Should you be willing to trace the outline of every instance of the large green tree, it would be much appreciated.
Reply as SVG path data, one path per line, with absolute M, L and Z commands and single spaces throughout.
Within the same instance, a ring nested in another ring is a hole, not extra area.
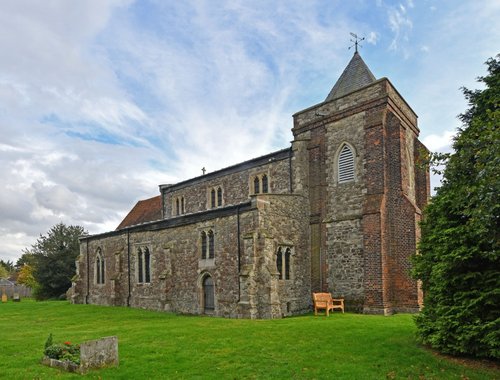
M 481 90 L 462 89 L 470 107 L 460 118 L 463 124 L 454 140 L 454 153 L 448 156 L 441 186 L 424 213 L 419 253 L 415 258 L 415 274 L 421 279 L 424 293 L 424 308 L 416 319 L 419 335 L 422 341 L 443 352 L 452 354 L 496 358 L 500 358 L 500 265 L 499 254 L 500 220 L 500 55 L 487 61 L 488 72 L 486 76 L 477 79 L 486 86 Z
M 71 279 L 76 273 L 75 261 L 79 253 L 79 242 L 78 238 L 86 233 L 83 227 L 79 226 L 67 226 L 63 223 L 59 223 L 51 228 L 45 236 L 41 236 L 34 245 L 30 249 L 25 251 L 25 253 L 34 257 L 33 277 L 39 285 L 36 289 L 35 295 L 37 299 L 62 298 L 71 285 Z

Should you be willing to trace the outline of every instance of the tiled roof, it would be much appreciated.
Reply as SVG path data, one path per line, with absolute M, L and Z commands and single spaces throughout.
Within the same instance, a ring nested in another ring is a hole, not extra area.
M 117 230 L 134 225 L 141 224 L 147 222 L 153 221 L 160 220 L 162 216 L 161 209 L 161 199 L 160 195 L 155 197 L 138 201 L 137 203 L 119 225 L 116 230 Z
M 370 70 L 361 57 L 358 52 L 355 52 L 351 60 L 330 92 L 325 101 L 328 101 L 339 98 L 349 93 L 359 89 L 376 81 L 375 77 Z

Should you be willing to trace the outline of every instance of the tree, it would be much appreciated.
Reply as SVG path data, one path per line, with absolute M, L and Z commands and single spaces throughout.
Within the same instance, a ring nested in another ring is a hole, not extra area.
M 2 265 L 0 265 L 0 279 L 7 279 L 9 277 L 9 273 L 7 269 Z
M 25 254 L 31 254 L 35 257 L 35 262 L 33 274 L 34 278 L 39 285 L 34 296 L 38 299 L 62 298 L 71 285 L 71 279 L 76 273 L 75 261 L 79 253 L 79 237 L 86 233 L 83 227 L 77 226 L 67 226 L 63 223 L 59 223 L 51 228 L 45 237 L 40 234 L 40 237 L 30 250 L 25 250 Z
M 34 269 L 31 265 L 27 264 L 26 264 L 18 271 L 17 282 L 17 283 L 25 285 L 31 288 L 36 292 L 39 286 L 33 275 Z
M 463 92 L 469 104 L 468 110 L 459 117 L 463 124 L 454 140 L 454 153 L 449 156 L 443 174 L 442 185 L 424 212 L 419 253 L 414 259 L 416 276 L 421 279 L 424 293 L 424 308 L 416 318 L 419 336 L 422 341 L 445 353 L 495 358 L 500 358 L 500 260 L 499 256 L 500 240 L 500 93 L 500 56 L 487 60 L 488 75 L 477 79 L 485 84 L 485 89 L 472 91 L 464 88 Z

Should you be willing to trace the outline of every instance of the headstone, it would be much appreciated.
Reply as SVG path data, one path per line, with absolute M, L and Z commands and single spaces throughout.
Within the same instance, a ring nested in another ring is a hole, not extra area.
M 6 303 L 8 299 L 7 295 L 4 293 L 2 295 L 2 303 Z
M 13 302 L 20 302 L 21 298 L 20 300 L 20 295 L 18 293 L 14 293 L 13 298 Z

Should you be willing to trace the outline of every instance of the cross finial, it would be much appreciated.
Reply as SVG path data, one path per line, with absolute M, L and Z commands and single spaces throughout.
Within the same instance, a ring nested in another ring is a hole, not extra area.
M 354 45 L 355 49 L 356 54 L 358 51 L 358 44 L 361 48 L 363 46 L 358 43 L 360 42 L 366 39 L 364 38 L 366 37 L 360 38 L 357 36 L 357 34 L 350 32 L 350 35 L 355 38 L 353 39 L 355 40 L 351 39 L 349 40 L 355 44 L 349 47 L 350 50 Z
M 201 170 L 202 170 L 203 175 L 205 175 L 206 170 L 204 166 Z

